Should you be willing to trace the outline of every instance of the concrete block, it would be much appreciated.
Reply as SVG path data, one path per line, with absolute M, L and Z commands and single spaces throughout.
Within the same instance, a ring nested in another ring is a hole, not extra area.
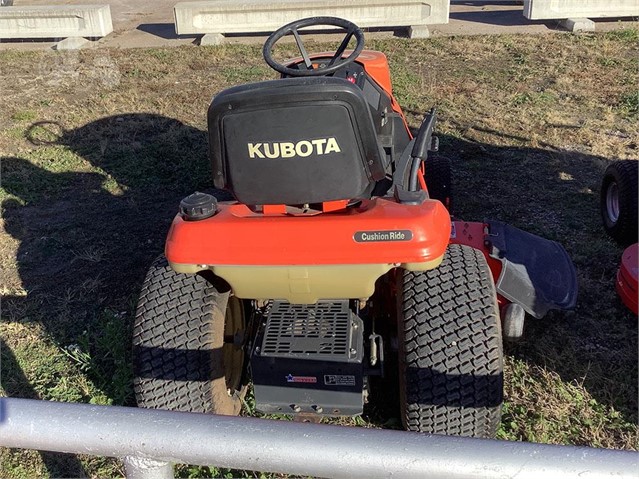
M 410 26 L 408 29 L 408 34 L 409 38 L 414 39 L 424 39 L 430 37 L 430 32 L 428 26 L 424 25 L 418 26 Z
M 586 18 L 570 18 L 561 21 L 561 26 L 566 29 L 574 33 L 583 32 L 595 32 L 595 22 Z
M 223 44 L 225 39 L 224 35 L 216 33 L 212 33 L 206 34 L 200 39 L 199 46 L 218 46 Z
M 525 0 L 524 5 L 524 16 L 531 20 L 557 19 L 576 18 L 595 18 L 639 16 L 639 0 Z
M 89 40 L 82 37 L 69 37 L 56 43 L 52 48 L 55 50 L 75 50 L 80 49 L 90 43 Z
M 176 4 L 174 10 L 176 31 L 177 35 L 187 35 L 209 33 L 248 33 L 271 32 L 289 22 L 303 18 L 317 16 L 334 16 L 347 19 L 362 27 L 401 27 L 448 23 L 449 11 L 449 0 L 278 0 L 274 1 L 260 0 L 211 0 L 205 1 L 183 2 Z
M 4 39 L 17 38 L 52 38 L 75 37 L 104 37 L 113 31 L 111 14 L 109 5 L 58 5 L 54 6 L 16 6 L 0 8 L 0 38 Z

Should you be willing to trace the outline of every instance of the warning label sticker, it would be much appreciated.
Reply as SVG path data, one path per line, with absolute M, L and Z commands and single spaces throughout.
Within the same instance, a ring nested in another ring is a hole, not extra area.
M 324 375 L 324 381 L 325 385 L 332 386 L 355 386 L 355 375 Z

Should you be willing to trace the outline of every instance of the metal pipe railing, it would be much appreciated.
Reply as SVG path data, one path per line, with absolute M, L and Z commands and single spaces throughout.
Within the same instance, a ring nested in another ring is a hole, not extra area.
M 182 463 L 334 478 L 364 477 L 369 478 L 503 478 L 531 479 L 548 478 L 636 478 L 639 454 L 635 452 L 430 435 L 397 431 L 323 425 L 240 417 L 233 417 L 109 406 L 100 406 L 6 398 L 0 398 L 0 446 L 125 458 L 127 474 L 132 479 L 165 478 L 171 475 L 170 463 Z

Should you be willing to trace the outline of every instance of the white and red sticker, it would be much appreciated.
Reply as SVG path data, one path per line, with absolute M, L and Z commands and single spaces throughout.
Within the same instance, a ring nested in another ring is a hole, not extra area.
M 295 376 L 291 374 L 290 374 L 286 376 L 285 377 L 287 382 L 290 383 L 317 383 L 317 377 L 309 376 Z

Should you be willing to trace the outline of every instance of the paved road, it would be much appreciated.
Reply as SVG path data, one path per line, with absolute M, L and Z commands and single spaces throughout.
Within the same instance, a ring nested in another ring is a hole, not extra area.
M 177 37 L 174 30 L 173 7 L 179 0 L 14 0 L 14 6 L 28 5 L 75 4 L 110 4 L 114 26 L 114 33 L 92 45 L 120 48 L 175 46 L 193 43 L 197 37 Z M 514 0 L 451 0 L 450 24 L 429 26 L 432 36 L 527 33 L 541 34 L 561 30 L 557 21 L 529 21 L 523 15 L 523 2 Z M 638 26 L 639 22 L 618 22 L 614 20 L 596 20 L 598 31 L 604 31 L 630 25 Z M 35 49 L 50 48 L 52 43 L 37 42 L 0 44 L 0 48 L 18 48 Z M 228 39 L 229 42 L 263 42 L 264 38 L 259 36 L 243 37 L 234 36 Z M 377 36 L 391 36 L 394 32 L 382 32 L 373 34 Z M 405 31 L 397 31 L 395 35 L 404 35 Z

